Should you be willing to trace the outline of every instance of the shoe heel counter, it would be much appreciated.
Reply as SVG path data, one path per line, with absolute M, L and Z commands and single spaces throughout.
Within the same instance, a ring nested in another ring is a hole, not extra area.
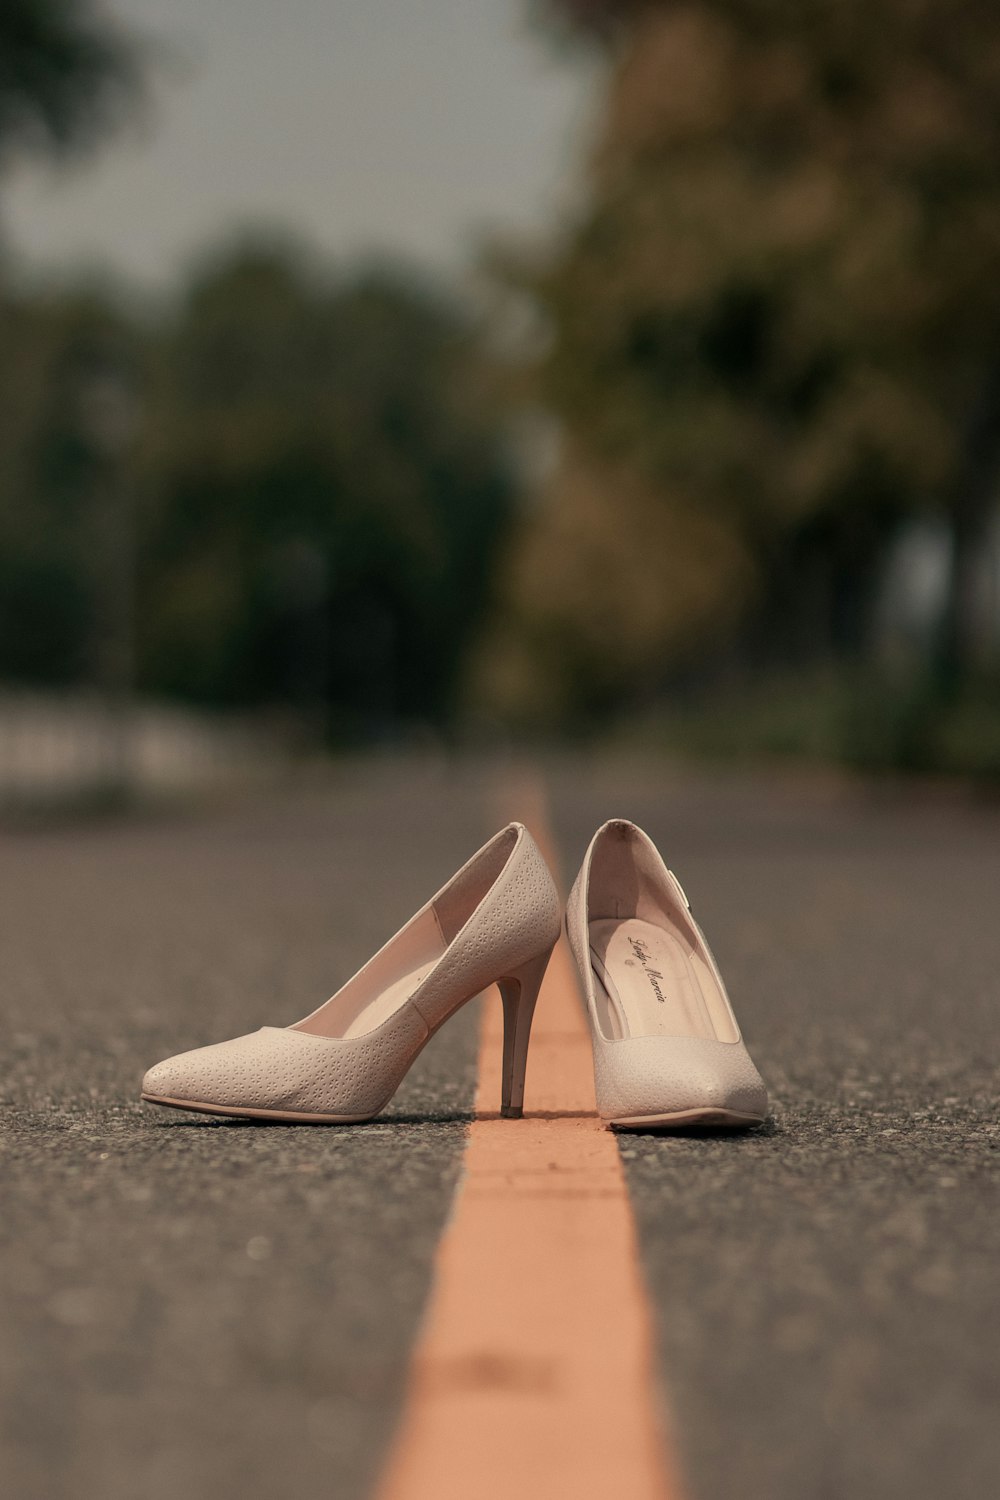
M 546 863 L 526 828 L 499 877 L 449 946 L 448 951 L 413 999 L 432 1031 L 460 1004 L 543 953 L 548 954 L 555 942 L 561 925 L 559 895 Z
M 542 952 L 551 950 L 562 931 L 563 907 L 558 888 L 548 864 L 530 832 L 526 828 L 516 856 L 517 866 L 512 872 L 512 892 L 522 908 L 525 946 L 523 957 L 528 958 Z

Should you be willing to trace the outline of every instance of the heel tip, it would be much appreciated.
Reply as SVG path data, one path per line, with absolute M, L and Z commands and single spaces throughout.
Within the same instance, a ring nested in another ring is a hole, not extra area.
M 518 1119 L 523 1117 L 523 1106 L 501 1105 L 501 1118 Z

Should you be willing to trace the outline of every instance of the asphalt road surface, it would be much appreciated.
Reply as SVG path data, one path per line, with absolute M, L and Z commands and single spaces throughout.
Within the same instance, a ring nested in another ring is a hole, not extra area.
M 0 1491 L 7 1500 L 271 1500 L 297 1495 L 359 1500 L 370 1492 L 394 1429 L 434 1254 L 458 1177 L 475 1082 L 476 1008 L 444 1028 L 379 1122 L 352 1129 L 285 1127 L 171 1114 L 136 1102 L 143 1067 L 176 1050 L 304 1015 L 411 913 L 495 827 L 497 768 L 382 763 L 341 769 L 322 787 L 206 815 L 6 834 L 0 840 L 0 953 L 3 957 L 2 1204 L 0 1211 Z M 637 818 L 679 872 L 726 975 L 749 1046 L 773 1092 L 774 1115 L 760 1132 L 724 1137 L 629 1135 L 620 1138 L 657 1325 L 664 1412 L 692 1500 L 977 1500 L 1000 1489 L 1000 1144 L 997 1031 L 1000 984 L 1000 809 L 953 795 L 846 787 L 834 781 L 684 774 L 650 764 L 564 761 L 543 767 L 565 879 L 571 879 L 594 825 L 613 814 Z

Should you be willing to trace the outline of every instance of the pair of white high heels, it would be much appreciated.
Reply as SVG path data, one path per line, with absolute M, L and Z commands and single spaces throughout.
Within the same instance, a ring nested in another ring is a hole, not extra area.
M 505 1009 L 501 1113 L 516 1118 L 522 1114 L 526 1062 L 534 1004 L 562 922 L 558 892 L 539 849 L 525 826 L 513 822 L 493 837 L 357 974 L 313 1013 L 289 1028 L 266 1027 L 242 1037 L 179 1054 L 151 1068 L 143 1080 L 142 1098 L 158 1104 L 225 1115 L 307 1122 L 345 1123 L 369 1120 L 384 1108 L 428 1039 L 459 1008 L 495 982 Z M 742 1041 L 721 977 L 680 885 L 646 834 L 627 820 L 611 820 L 596 832 L 571 893 L 565 916 L 568 938 L 580 973 L 592 1036 L 598 1112 L 618 1127 L 750 1126 L 766 1118 L 767 1091 Z

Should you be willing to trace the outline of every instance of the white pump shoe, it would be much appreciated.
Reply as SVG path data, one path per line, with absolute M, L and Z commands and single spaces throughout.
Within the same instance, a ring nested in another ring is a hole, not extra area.
M 344 1123 L 368 1120 L 383 1110 L 428 1039 L 455 1011 L 494 982 L 500 988 L 504 1010 L 502 1114 L 521 1116 L 528 1040 L 537 993 L 560 928 L 560 906 L 553 880 L 536 844 L 522 824 L 512 823 L 496 835 L 341 989 L 305 1019 L 288 1028 L 267 1027 L 238 1038 L 182 1053 L 156 1065 L 144 1077 L 141 1096 L 152 1103 L 217 1114 L 307 1122 Z
M 615 1126 L 638 1128 L 701 1126 L 751 1126 L 765 1120 L 768 1104 L 766 1089 L 744 1045 L 723 981 L 680 885 L 644 832 L 628 820 L 611 820 L 596 831 L 566 906 L 567 935 L 581 976 L 592 1034 L 597 1102 L 601 1116 Z

